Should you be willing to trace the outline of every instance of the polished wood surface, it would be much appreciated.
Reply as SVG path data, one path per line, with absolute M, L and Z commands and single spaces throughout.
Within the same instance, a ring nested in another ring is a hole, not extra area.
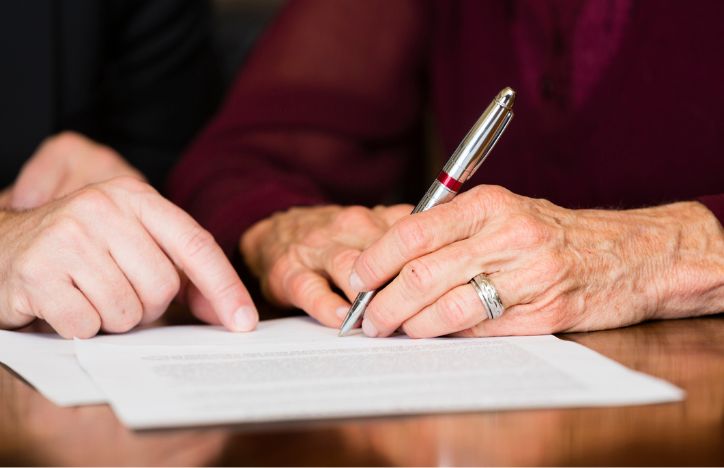
M 580 343 L 637 370 L 669 380 L 687 391 L 685 402 L 647 406 L 470 413 L 320 422 L 290 425 L 249 426 L 133 433 L 122 427 L 108 407 L 57 408 L 6 368 L 0 369 L 0 460 L 3 464 L 88 465 L 522 465 L 724 465 L 724 315 L 714 317 L 652 323 L 616 330 L 560 336 Z

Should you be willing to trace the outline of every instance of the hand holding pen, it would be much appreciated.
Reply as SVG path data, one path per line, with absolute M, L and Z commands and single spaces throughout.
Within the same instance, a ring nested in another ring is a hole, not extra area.
M 300 308 L 325 325 L 338 328 L 347 314 L 346 328 L 360 320 L 350 313 L 350 302 L 365 292 L 351 310 L 354 315 L 364 311 L 362 329 L 367 336 L 382 337 L 400 330 L 411 337 L 524 335 L 614 328 L 652 318 L 668 318 L 721 311 L 721 301 L 706 291 L 716 291 L 721 277 L 721 264 L 713 261 L 721 250 L 721 226 L 708 209 L 698 202 L 684 202 L 632 210 L 566 209 L 547 200 L 524 197 L 497 186 L 479 185 L 449 200 L 487 155 L 509 121 L 514 94 L 507 89 L 483 114 L 411 217 L 412 205 L 367 207 L 334 205 L 294 208 L 257 223 L 242 239 L 242 250 L 247 263 L 261 279 L 266 296 L 277 304 Z M 702 291 L 694 300 L 681 275 L 694 272 Z
M 513 117 L 512 109 L 515 99 L 515 92 L 510 88 L 505 88 L 493 100 L 463 139 L 438 176 L 411 214 L 421 213 L 453 199 L 463 185 L 477 170 L 485 160 Z M 353 288 L 362 290 L 351 307 L 340 329 L 340 336 L 346 335 L 359 320 L 378 291 L 364 288 L 375 280 L 375 273 L 384 270 L 372 270 L 373 263 L 364 264 L 372 255 L 363 256 L 358 260 L 349 282 Z M 491 319 L 499 317 L 504 310 L 497 292 L 485 273 L 479 271 L 470 281 L 484 307 L 487 317 Z M 404 237 L 396 239 L 394 247 L 400 248 L 399 252 L 382 249 L 393 258 L 402 258 L 410 245 L 416 245 L 418 239 L 431 235 L 423 232 L 411 232 L 409 240 Z M 371 320 L 365 322 L 364 331 L 369 336 L 377 336 L 378 330 Z M 363 283 L 360 276 L 355 270 L 367 268 L 367 284 Z M 405 273 L 405 278 L 410 275 L 417 278 L 420 272 L 414 270 Z M 408 299 L 401 297 L 396 297 L 402 302 Z

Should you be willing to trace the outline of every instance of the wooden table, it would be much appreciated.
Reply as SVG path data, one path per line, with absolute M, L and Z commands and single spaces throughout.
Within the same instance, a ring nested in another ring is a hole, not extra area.
M 319 422 L 305 424 L 164 431 L 134 433 L 122 427 L 108 407 L 57 408 L 7 369 L 0 369 L 0 461 L 4 464 L 90 465 L 557 465 L 724 465 L 724 315 L 714 317 L 652 323 L 611 331 L 563 335 L 637 370 L 669 380 L 687 390 L 686 402 L 632 407 L 540 410 L 476 413 Z

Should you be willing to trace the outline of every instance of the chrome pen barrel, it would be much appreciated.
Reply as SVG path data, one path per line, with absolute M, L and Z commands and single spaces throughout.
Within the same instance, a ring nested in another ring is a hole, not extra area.
M 433 207 L 451 200 L 457 193 L 449 189 L 437 180 L 435 180 L 412 212 L 412 214 L 423 212 Z
M 347 314 L 339 331 L 339 336 L 344 336 L 357 324 L 365 310 L 378 291 L 373 290 L 359 293 Z
M 445 173 L 456 180 L 461 184 L 467 181 L 483 163 L 513 117 L 512 107 L 515 100 L 515 92 L 508 87 L 501 91 L 485 110 L 460 143 L 443 169 Z

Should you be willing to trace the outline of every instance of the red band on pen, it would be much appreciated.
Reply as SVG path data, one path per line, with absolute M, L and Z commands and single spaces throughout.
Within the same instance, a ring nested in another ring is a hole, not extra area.
M 454 192 L 458 192 L 462 185 L 462 183 L 456 179 L 447 174 L 445 171 L 441 171 L 437 178 L 438 181 L 450 190 Z

